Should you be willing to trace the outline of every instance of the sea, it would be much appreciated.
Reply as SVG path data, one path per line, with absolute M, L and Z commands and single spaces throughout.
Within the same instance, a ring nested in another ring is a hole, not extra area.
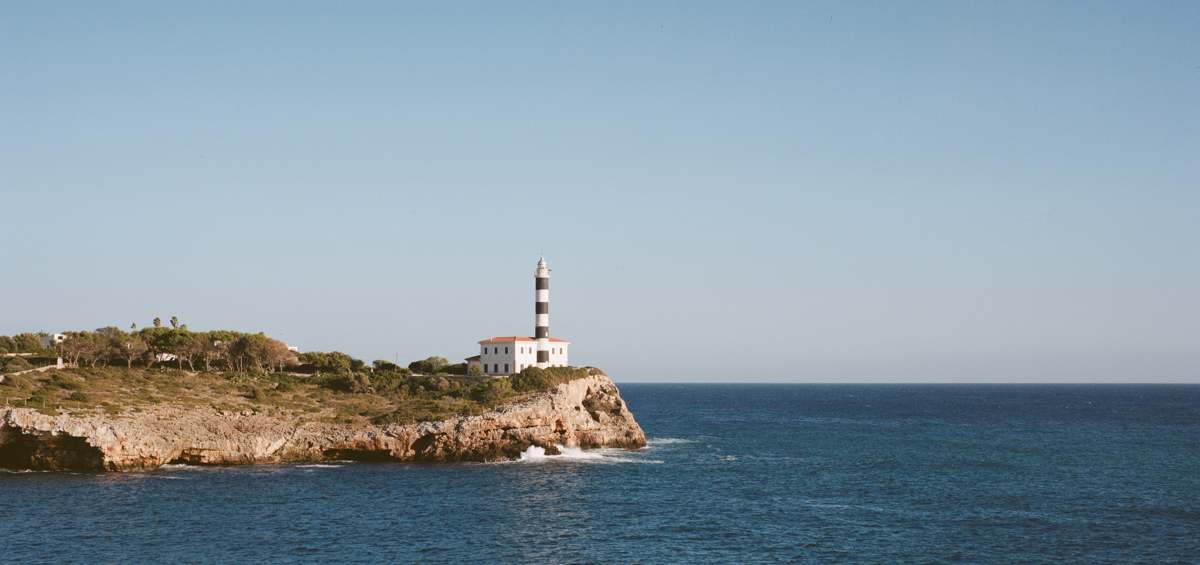
M 173 466 L 155 472 L 126 474 L 0 473 L 0 562 L 11 563 L 849 563 L 1200 563 L 1200 385 L 775 385 L 621 384 L 622 394 L 650 438 L 644 450 L 566 450 L 560 456 L 529 449 L 518 462 L 479 464 L 328 463 L 216 468 Z

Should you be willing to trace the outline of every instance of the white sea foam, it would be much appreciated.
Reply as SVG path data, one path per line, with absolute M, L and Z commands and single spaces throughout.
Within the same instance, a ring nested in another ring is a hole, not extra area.
M 319 469 L 340 468 L 344 466 L 339 464 L 306 464 L 302 465 L 297 465 L 296 468 L 313 469 Z
M 604 455 L 593 452 L 586 452 L 579 448 L 575 447 L 566 447 L 559 445 L 555 447 L 561 452 L 557 455 L 547 455 L 545 449 L 539 446 L 533 445 L 520 454 L 520 462 L 539 462 L 553 460 L 600 460 L 604 459 Z
M 663 437 L 665 438 L 655 438 L 647 440 L 647 445 L 652 446 L 682 444 L 694 443 L 695 440 L 680 438 Z
M 562 461 L 567 462 L 602 463 L 662 463 L 662 461 L 647 460 L 628 456 L 629 452 L 617 449 L 603 449 L 587 451 L 577 447 L 567 447 L 560 445 L 555 445 L 560 454 L 554 455 L 547 455 L 544 448 L 534 445 L 522 452 L 517 462 L 522 463 L 545 463 Z

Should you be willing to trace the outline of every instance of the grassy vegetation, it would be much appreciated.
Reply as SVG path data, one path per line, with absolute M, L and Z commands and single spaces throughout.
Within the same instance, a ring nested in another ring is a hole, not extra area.
M 28 407 L 53 415 L 61 409 L 76 413 L 102 412 L 112 414 L 141 411 L 154 406 L 207 407 L 234 413 L 254 412 L 275 415 L 299 415 L 316 420 L 345 423 L 409 423 L 440 420 L 457 415 L 478 414 L 505 403 L 512 402 L 561 383 L 596 373 L 596 369 L 576 368 L 528 369 L 512 377 L 496 378 L 451 375 L 415 376 L 399 370 L 365 370 L 313 375 L 277 372 L 193 372 L 176 369 L 99 367 L 56 370 L 20 375 L 5 375 L 0 387 L 0 406 Z

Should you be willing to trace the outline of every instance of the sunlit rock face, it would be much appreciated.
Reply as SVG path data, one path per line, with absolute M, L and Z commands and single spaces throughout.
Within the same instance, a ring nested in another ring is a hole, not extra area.
M 354 425 L 307 421 L 298 416 L 272 416 L 250 413 L 231 414 L 210 408 L 159 407 L 139 413 L 111 416 L 98 414 L 49 416 L 27 408 L 0 410 L 0 468 L 48 470 L 120 471 L 147 470 L 172 462 L 206 465 L 260 464 L 300 461 L 344 460 L 395 461 L 489 461 L 514 459 L 531 445 L 555 451 L 556 445 L 587 448 L 611 447 L 638 448 L 645 446 L 645 436 L 613 383 L 606 375 L 599 374 L 558 385 L 555 389 L 480 415 L 407 425 Z

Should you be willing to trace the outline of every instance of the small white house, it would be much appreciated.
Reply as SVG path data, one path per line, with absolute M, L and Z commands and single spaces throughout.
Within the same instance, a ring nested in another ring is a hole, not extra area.
M 40 342 L 42 347 L 47 349 L 52 348 L 66 340 L 67 336 L 61 333 L 57 333 L 40 336 Z
M 514 374 L 528 367 L 537 366 L 537 339 L 529 336 L 499 336 L 479 341 L 480 353 L 477 357 L 467 358 L 468 365 L 478 363 L 483 374 L 499 376 Z M 549 359 L 545 366 L 553 367 L 568 366 L 568 355 L 569 341 L 553 337 L 549 339 Z

